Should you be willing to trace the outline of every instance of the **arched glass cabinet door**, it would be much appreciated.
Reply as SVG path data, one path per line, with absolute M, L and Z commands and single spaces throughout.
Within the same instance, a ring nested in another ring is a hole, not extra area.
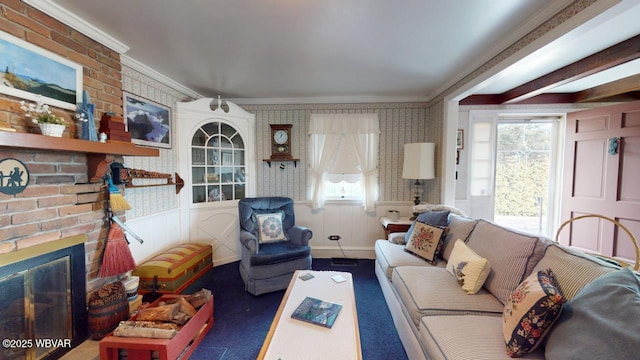
M 245 196 L 246 183 L 245 176 L 246 171 L 245 156 L 245 143 L 240 134 L 234 127 L 226 123 L 214 121 L 205 124 L 197 129 L 192 137 L 191 148 L 192 194 L 193 203 L 214 202 L 243 199 Z

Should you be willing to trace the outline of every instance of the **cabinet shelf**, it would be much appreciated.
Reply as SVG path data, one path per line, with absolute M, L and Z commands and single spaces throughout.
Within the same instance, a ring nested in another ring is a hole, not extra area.
M 155 157 L 159 156 L 159 149 L 137 146 L 131 143 L 114 141 L 108 141 L 105 143 L 69 138 L 60 138 L 28 133 L 6 132 L 0 131 L 0 148 L 7 148 L 37 149 L 46 150 L 71 151 L 92 154 L 120 155 L 131 156 L 146 156 Z

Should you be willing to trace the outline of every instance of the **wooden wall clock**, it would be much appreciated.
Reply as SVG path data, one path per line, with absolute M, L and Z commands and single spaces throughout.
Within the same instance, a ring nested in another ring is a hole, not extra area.
M 292 124 L 270 124 L 271 130 L 271 160 L 292 160 L 291 149 L 291 132 Z
M 292 136 L 291 132 L 292 124 L 270 124 L 271 130 L 271 140 L 270 138 L 271 155 L 269 159 L 264 159 L 271 167 L 271 161 L 293 161 L 296 167 L 298 159 L 293 159 L 291 152 L 292 147 L 291 146 Z

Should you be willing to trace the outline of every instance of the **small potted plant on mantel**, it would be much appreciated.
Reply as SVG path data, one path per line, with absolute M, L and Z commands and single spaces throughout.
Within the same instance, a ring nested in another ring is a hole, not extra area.
M 61 117 L 54 114 L 49 110 L 49 106 L 41 101 L 40 95 L 38 96 L 35 103 L 25 103 L 25 101 L 20 101 L 21 109 L 25 112 L 25 116 L 32 119 L 32 122 L 39 126 L 43 135 L 57 137 L 61 137 L 68 123 Z

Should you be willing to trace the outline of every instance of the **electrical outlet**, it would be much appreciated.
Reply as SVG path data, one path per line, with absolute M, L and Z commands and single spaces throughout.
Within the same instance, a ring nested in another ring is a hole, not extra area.
M 332 235 L 328 236 L 328 239 L 333 241 L 337 241 L 341 239 L 342 238 L 338 235 Z

